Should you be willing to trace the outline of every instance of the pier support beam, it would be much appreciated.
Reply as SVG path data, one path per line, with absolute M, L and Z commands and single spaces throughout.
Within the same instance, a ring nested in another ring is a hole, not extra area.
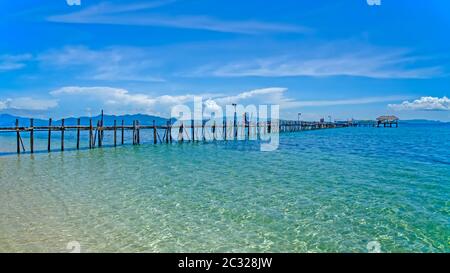
M 17 146 L 17 152 L 19 155 L 21 151 L 20 148 L 20 136 L 19 125 L 19 121 L 17 118 L 15 122 L 16 130 Z
M 79 150 L 80 146 L 80 129 L 81 121 L 79 117 L 77 120 L 77 138 L 76 149 Z
M 65 129 L 64 124 L 65 122 L 63 118 L 61 121 L 61 151 L 64 151 L 64 135 Z
M 34 153 L 34 120 L 32 117 L 30 120 L 30 153 Z
M 114 130 L 113 128 L 114 132 L 114 138 L 113 136 L 114 140 L 114 147 L 118 146 L 117 145 L 117 122 L 118 121 L 114 120 Z
M 51 132 L 52 120 L 50 117 L 49 121 L 48 136 L 48 144 L 47 147 L 48 145 L 47 149 L 49 153 L 51 150 Z

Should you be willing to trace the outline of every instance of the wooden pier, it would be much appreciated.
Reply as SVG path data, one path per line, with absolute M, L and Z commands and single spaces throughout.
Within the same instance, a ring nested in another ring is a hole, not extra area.
M 206 141 L 206 135 L 208 134 L 210 140 L 216 141 L 219 140 L 261 140 L 263 136 L 278 132 L 282 133 L 335 128 L 353 127 L 360 126 L 355 122 L 326 122 L 322 121 L 318 122 L 294 121 L 286 120 L 258 122 L 248 121 L 247 117 L 244 113 L 241 123 L 236 120 L 230 122 L 225 120 L 220 124 L 203 121 L 190 121 L 178 122 L 176 126 L 169 121 L 164 125 L 157 125 L 154 120 L 152 124 L 142 125 L 137 119 L 130 125 L 125 125 L 124 120 L 121 120 L 120 125 L 115 119 L 112 125 L 105 125 L 102 119 L 97 121 L 95 127 L 91 118 L 88 125 L 81 125 L 81 120 L 77 118 L 76 125 L 66 125 L 65 120 L 61 120 L 59 125 L 53 125 L 53 121 L 50 117 L 48 121 L 48 126 L 34 126 L 34 119 L 30 119 L 29 126 L 20 126 L 18 118 L 15 122 L 15 126 L 0 128 L 0 132 L 8 132 L 16 134 L 16 150 L 18 154 L 26 152 L 25 144 L 21 136 L 29 133 L 29 147 L 28 152 L 35 153 L 35 134 L 38 132 L 47 132 L 47 152 L 52 152 L 52 135 L 59 133 L 61 139 L 59 151 L 63 151 L 66 149 L 65 142 L 65 132 L 74 132 L 76 140 L 74 147 L 72 149 L 80 150 L 81 132 L 88 132 L 88 148 L 93 149 L 104 145 L 105 132 L 112 132 L 112 146 L 125 145 L 125 131 L 131 131 L 132 135 L 131 142 L 134 146 L 141 144 L 141 130 L 151 130 L 151 141 L 155 144 L 161 143 Z

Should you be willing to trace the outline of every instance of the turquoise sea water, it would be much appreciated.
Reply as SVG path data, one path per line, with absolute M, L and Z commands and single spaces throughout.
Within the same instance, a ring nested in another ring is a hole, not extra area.
M 38 252 L 67 252 L 67 242 L 79 241 L 82 252 L 330 252 L 368 252 L 367 243 L 377 241 L 383 252 L 450 252 L 450 125 L 404 126 L 396 129 L 380 128 L 347 128 L 282 134 L 279 149 L 274 152 L 260 152 L 257 143 L 240 142 L 192 143 L 165 145 L 148 144 L 89 150 L 0 156 L 0 252 Z M 14 151 L 15 139 L 0 134 L 0 151 Z M 39 147 L 47 146 L 43 140 Z M 65 147 L 74 146 L 70 141 Z

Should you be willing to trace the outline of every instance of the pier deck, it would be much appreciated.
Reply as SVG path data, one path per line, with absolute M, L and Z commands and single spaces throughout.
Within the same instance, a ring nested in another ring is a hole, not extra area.
M 236 140 L 240 139 L 249 140 L 259 140 L 262 136 L 277 132 L 282 133 L 324 129 L 366 126 L 366 123 L 360 125 L 354 122 L 314 122 L 282 120 L 276 121 L 256 122 L 250 122 L 244 117 L 242 122 L 225 121 L 220 124 L 209 122 L 193 121 L 185 121 L 172 124 L 168 121 L 165 125 L 157 125 L 154 120 L 152 125 L 144 125 L 135 120 L 132 125 L 125 125 L 122 119 L 119 126 L 116 119 L 112 125 L 103 125 L 103 120 L 97 120 L 97 124 L 94 127 L 92 118 L 89 122 L 89 125 L 82 125 L 79 118 L 76 125 L 65 125 L 65 119 L 60 120 L 60 125 L 52 125 L 53 121 L 49 118 L 48 126 L 34 126 L 34 120 L 30 119 L 29 126 L 20 126 L 18 118 L 13 127 L 0 127 L 0 133 L 16 133 L 16 150 L 18 154 L 26 151 L 24 142 L 22 138 L 22 134 L 29 134 L 29 152 L 34 154 L 35 148 L 35 138 L 34 136 L 36 132 L 48 132 L 47 141 L 47 152 L 51 151 L 52 132 L 59 132 L 61 138 L 60 145 L 60 150 L 64 152 L 65 146 L 65 132 L 69 131 L 76 132 L 76 149 L 80 149 L 80 133 L 83 131 L 89 131 L 88 141 L 90 150 L 96 147 L 102 147 L 104 142 L 104 132 L 109 131 L 113 132 L 113 146 L 121 145 L 125 145 L 125 131 L 132 131 L 132 144 L 137 145 L 141 143 L 141 130 L 153 130 L 152 138 L 153 144 L 191 141 L 205 141 L 207 134 L 210 140 Z

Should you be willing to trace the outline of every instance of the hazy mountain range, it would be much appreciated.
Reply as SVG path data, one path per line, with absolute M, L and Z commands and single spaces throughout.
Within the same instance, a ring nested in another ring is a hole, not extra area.
M 134 120 L 139 120 L 141 125 L 149 125 L 153 124 L 153 119 L 157 125 L 164 125 L 167 123 L 168 119 L 156 116 L 141 114 L 136 114 L 134 115 L 122 115 L 118 116 L 114 115 L 104 115 L 104 123 L 106 126 L 114 124 L 114 120 L 117 120 L 117 124 L 120 125 L 123 119 L 126 125 L 131 125 Z M 26 118 L 12 115 L 8 114 L 0 114 L 0 127 L 10 127 L 15 126 L 16 119 L 19 119 L 19 126 L 28 126 L 30 122 L 30 118 Z M 92 118 L 94 127 L 96 125 L 97 121 L 101 119 L 100 115 L 96 116 L 90 117 L 80 117 L 81 125 L 88 125 L 91 118 Z M 46 119 L 34 119 L 34 126 L 48 126 L 49 121 Z M 69 118 L 65 118 L 65 125 L 76 125 L 78 117 L 71 117 Z M 54 120 L 51 125 L 61 125 L 61 120 Z M 176 120 L 172 119 L 172 123 Z

